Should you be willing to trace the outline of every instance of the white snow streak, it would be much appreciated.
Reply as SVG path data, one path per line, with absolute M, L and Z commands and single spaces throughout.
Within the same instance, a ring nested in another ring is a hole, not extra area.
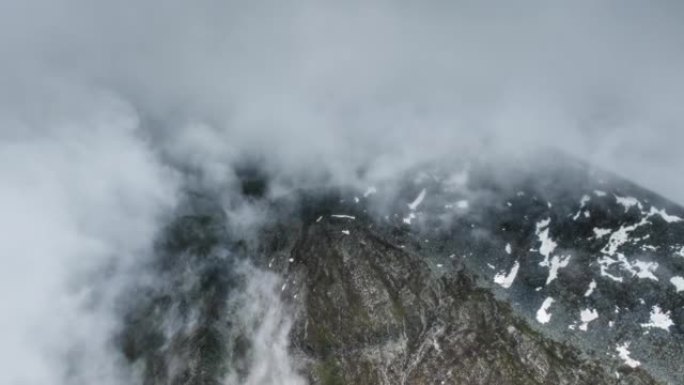
M 334 214 L 330 217 L 337 218 L 346 219 L 355 220 L 355 217 L 350 215 L 338 214 Z
M 549 266 L 549 262 L 550 254 L 554 251 L 558 244 L 549 237 L 549 230 L 550 218 L 541 221 L 536 224 L 536 234 L 541 244 L 539 248 L 539 253 L 545 257 L 541 263 L 540 261 L 540 266 Z
M 414 200 L 414 201 L 407 205 L 412 210 L 416 210 L 416 209 L 423 201 L 425 197 L 426 193 L 426 189 L 423 188 L 419 194 Z
M 660 210 L 656 209 L 655 207 L 651 207 L 649 214 L 649 216 L 659 215 L 662 219 L 669 223 L 679 222 L 683 220 L 679 217 L 674 215 L 669 215 L 664 209 Z
M 594 291 L 597 286 L 597 284 L 595 280 L 592 280 L 590 283 L 588 288 L 584 295 L 584 297 L 589 297 Z

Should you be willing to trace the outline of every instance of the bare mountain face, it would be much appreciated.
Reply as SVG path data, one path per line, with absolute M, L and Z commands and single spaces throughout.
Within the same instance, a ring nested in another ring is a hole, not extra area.
M 121 302 L 126 311 L 124 326 L 116 341 L 129 364 L 141 373 L 145 384 L 628 384 L 684 383 L 684 222 L 684 210 L 649 191 L 569 159 L 548 154 L 543 162 L 464 162 L 425 166 L 407 173 L 400 180 L 365 187 L 298 191 L 277 199 L 269 199 L 267 177 L 247 175 L 242 189 L 246 199 L 269 219 L 250 231 L 238 231 L 214 196 L 189 193 L 188 203 L 158 241 L 157 256 L 140 282 Z

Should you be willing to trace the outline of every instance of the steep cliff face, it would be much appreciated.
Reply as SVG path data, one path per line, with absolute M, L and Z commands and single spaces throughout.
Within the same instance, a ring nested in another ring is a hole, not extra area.
M 326 384 L 585 384 L 607 383 L 654 384 L 643 372 L 627 370 L 619 382 L 598 365 L 581 356 L 577 350 L 542 337 L 513 314 L 509 306 L 495 299 L 491 292 L 476 287 L 463 269 L 462 260 L 452 260 L 452 273 L 442 275 L 431 271 L 421 256 L 409 252 L 385 240 L 365 225 L 322 221 L 307 226 L 292 253 L 295 265 L 291 277 L 300 284 L 293 289 L 302 296 L 303 312 L 293 334 L 293 347 L 303 351 L 312 360 L 307 367 L 311 383 Z
M 128 362 L 140 372 L 145 384 L 518 384 L 646 384 L 682 382 L 682 336 L 680 314 L 684 306 L 676 277 L 684 275 L 684 259 L 676 255 L 684 245 L 683 210 L 655 195 L 619 179 L 571 162 L 546 167 L 471 165 L 463 167 L 423 167 L 390 184 L 354 189 L 300 191 L 269 201 L 266 184 L 257 179 L 259 194 L 244 194 L 268 219 L 248 231 L 236 232 L 236 216 L 226 216 L 217 199 L 196 196 L 160 239 L 157 256 L 122 303 L 126 311 L 125 325 L 117 341 Z

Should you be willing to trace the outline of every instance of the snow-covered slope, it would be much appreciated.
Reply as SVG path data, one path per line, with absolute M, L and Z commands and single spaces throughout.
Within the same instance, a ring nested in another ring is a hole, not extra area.
M 599 356 L 614 358 L 631 367 L 642 366 L 675 383 L 684 382 L 684 311 L 684 209 L 647 190 L 604 172 L 598 171 L 562 155 L 559 160 L 548 158 L 506 163 L 472 163 L 451 168 L 440 166 L 418 170 L 407 179 L 402 196 L 405 203 L 397 202 L 384 221 L 406 230 L 410 239 L 404 246 L 427 256 L 436 271 L 446 270 L 452 260 L 462 260 L 481 286 L 494 290 L 498 297 L 507 301 L 534 326 L 558 339 L 581 347 Z M 409 206 L 415 195 L 423 198 L 420 207 Z

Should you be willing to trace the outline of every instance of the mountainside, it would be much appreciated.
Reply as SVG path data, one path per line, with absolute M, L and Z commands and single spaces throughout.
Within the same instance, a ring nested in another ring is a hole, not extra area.
M 684 210 L 647 190 L 569 159 L 550 156 L 544 163 L 516 162 L 474 162 L 420 167 L 397 180 L 357 189 L 349 188 L 298 191 L 279 198 L 269 198 L 267 177 L 246 177 L 242 189 L 248 203 L 267 215 L 267 221 L 244 232 L 214 196 L 193 195 L 160 240 L 150 274 L 122 303 L 127 315 L 117 343 L 129 363 L 143 374 L 145 384 L 491 384 L 631 384 L 684 383 Z

